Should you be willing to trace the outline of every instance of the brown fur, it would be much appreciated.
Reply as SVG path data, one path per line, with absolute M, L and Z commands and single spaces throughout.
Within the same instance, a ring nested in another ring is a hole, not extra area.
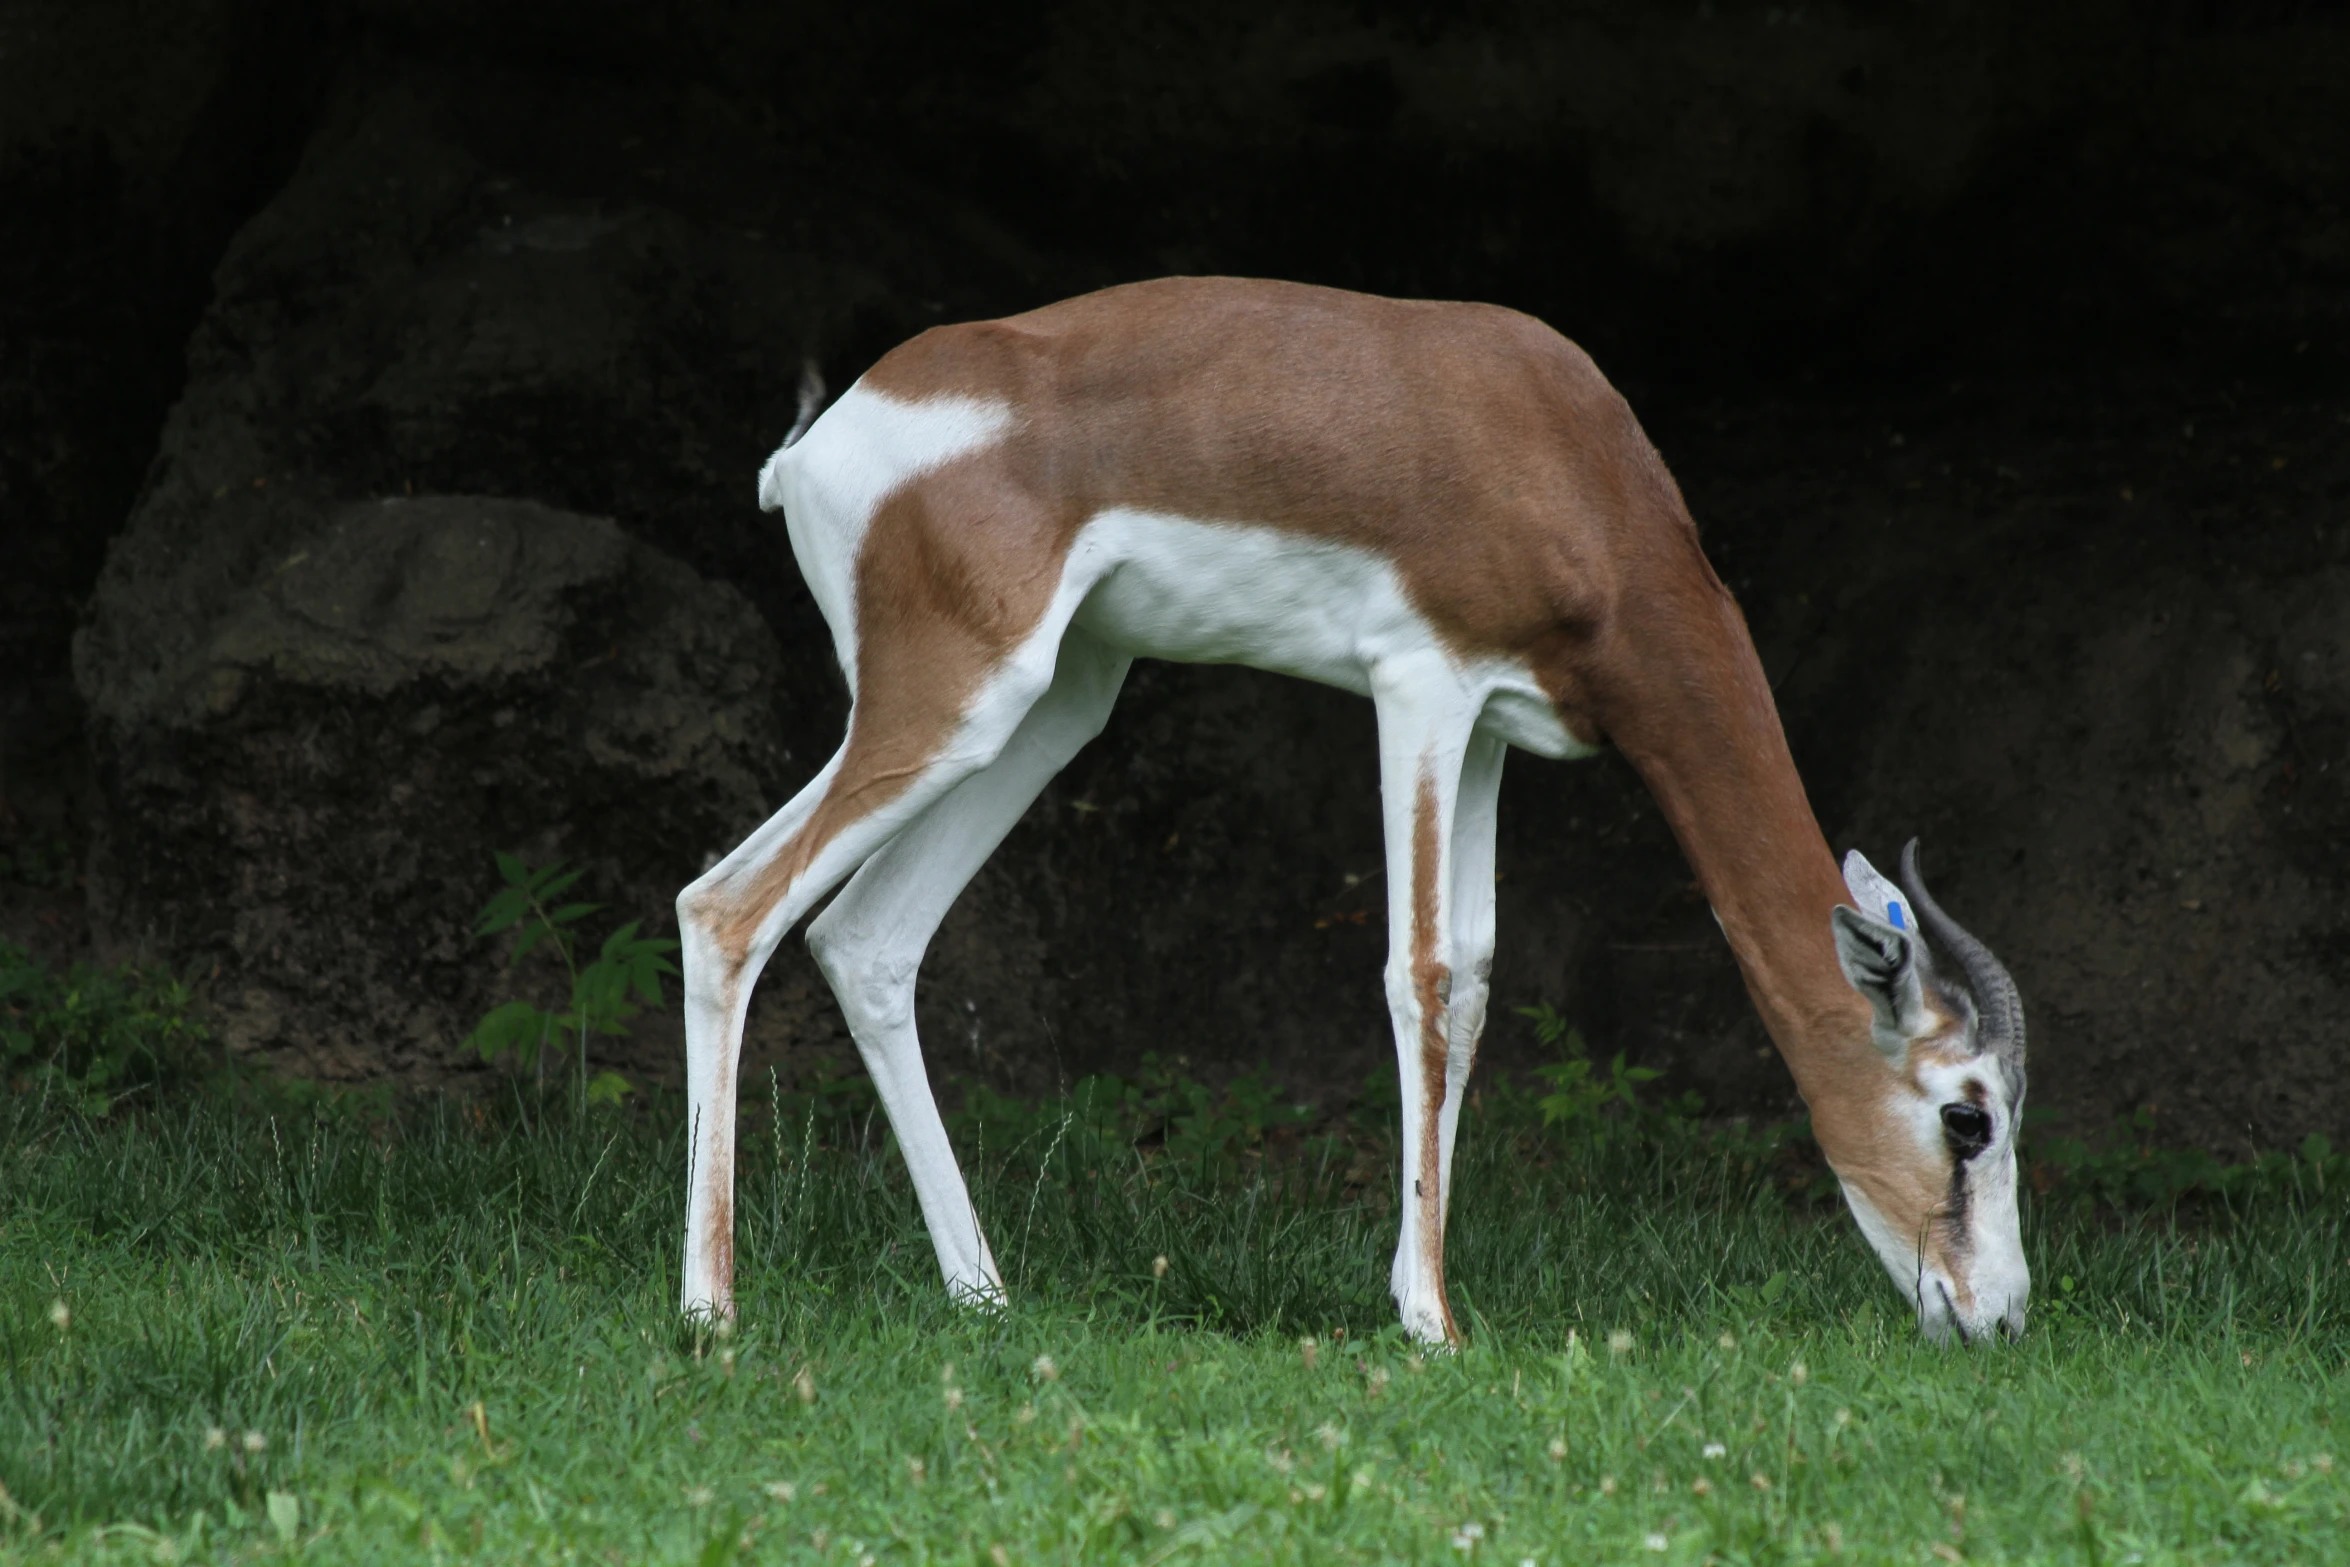
M 1433 1086 L 1418 1133 L 1418 1174 L 1414 1189 L 1422 1250 L 1429 1276 L 1437 1282 L 1438 1300 L 1448 1341 L 1458 1342 L 1460 1337 L 1443 1283 L 1443 1220 L 1440 1117 L 1447 1089 L 1448 1025 L 1451 971 L 1437 956 L 1439 907 L 1438 875 L 1443 863 L 1439 836 L 1437 785 L 1431 769 L 1423 762 L 1415 794 L 1412 835 L 1410 972 L 1420 1017 L 1420 1067 L 1424 1082 Z

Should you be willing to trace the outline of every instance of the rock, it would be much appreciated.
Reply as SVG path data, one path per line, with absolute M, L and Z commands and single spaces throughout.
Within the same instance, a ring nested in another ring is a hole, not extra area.
M 953 220 L 809 170 L 721 106 L 481 72 L 401 65 L 341 76 L 288 184 L 229 244 L 143 493 L 107 559 L 74 650 L 95 770 L 89 894 L 99 943 L 201 962 L 233 1041 L 311 1073 L 439 1072 L 497 975 L 494 956 L 467 934 L 501 847 L 588 864 L 593 897 L 662 930 L 679 887 L 789 794 L 838 738 L 842 691 L 779 527 L 752 500 L 756 469 L 790 423 L 802 359 L 867 355 L 924 323 L 908 300 L 961 300 L 953 278 L 1002 278 Z M 802 1026 L 816 986 L 796 948 L 769 989 L 768 1022 L 797 1037 L 833 1038 L 829 1019 Z M 672 1067 L 657 1021 L 643 1064 Z
M 200 632 L 179 654 L 117 681 L 96 667 L 87 682 L 107 812 L 91 875 L 101 930 L 213 970 L 230 1046 L 333 1078 L 445 1068 L 500 980 L 497 951 L 471 936 L 472 916 L 493 885 L 492 851 L 511 849 L 588 866 L 587 894 L 631 913 L 663 910 L 679 885 L 763 816 L 783 752 L 771 693 L 781 683 L 777 647 L 746 599 L 599 519 L 495 497 L 439 496 L 361 501 L 321 508 L 277 550 L 236 549 L 229 529 L 205 541 L 244 563 L 243 581 L 177 617 Z M 227 563 L 187 561 L 189 571 L 222 582 Z

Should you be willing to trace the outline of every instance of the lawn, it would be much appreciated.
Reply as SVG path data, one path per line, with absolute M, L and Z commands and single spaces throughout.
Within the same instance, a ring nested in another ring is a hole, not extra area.
M 848 1085 L 745 1102 L 739 1332 L 717 1339 L 681 1328 L 673 1309 L 684 1161 L 674 1104 L 580 1111 L 202 1092 L 165 1108 L 90 1116 L 16 1093 L 0 1122 L 0 1559 L 164 1561 L 250 1559 L 682 1562 L 1801 1561 L 2301 1562 L 2350 1556 L 2345 1221 L 2339 1159 L 2289 1160 L 2228 1194 L 2134 1209 L 2059 1194 L 2026 1213 L 2038 1291 L 2023 1343 L 1973 1352 L 1927 1348 L 1857 1235 L 1782 1147 L 1662 1117 L 1544 1127 L 1525 1096 L 1489 1097 L 1466 1116 L 1450 1268 L 1470 1347 L 1430 1357 L 1396 1336 L 1384 1290 L 1393 1223 L 1380 1135 L 1339 1123 L 1285 1130 L 1263 1096 L 1158 1100 L 1152 1134 L 1129 1092 L 1030 1108 L 984 1098 L 956 1130 L 1016 1303 L 995 1317 L 949 1309 L 894 1149 Z

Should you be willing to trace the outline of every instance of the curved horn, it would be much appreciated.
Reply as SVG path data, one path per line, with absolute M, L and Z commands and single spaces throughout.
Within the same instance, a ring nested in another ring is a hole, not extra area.
M 2012 977 L 1986 946 L 1957 924 L 1927 892 L 1917 867 L 1918 840 L 1913 837 L 1903 849 L 1900 865 L 1901 881 L 1930 933 L 1955 959 L 1963 971 L 1980 1013 L 1983 1048 L 2020 1063 L 2025 1053 L 2026 1033 L 2022 1001 Z

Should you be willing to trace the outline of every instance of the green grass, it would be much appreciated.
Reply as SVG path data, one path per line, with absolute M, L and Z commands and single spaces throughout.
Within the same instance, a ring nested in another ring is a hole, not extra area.
M 1003 1115 L 958 1131 L 1016 1304 L 993 1318 L 948 1309 L 896 1152 L 851 1103 L 746 1104 L 740 1210 L 741 1331 L 722 1341 L 681 1330 L 673 1310 L 684 1160 L 674 1104 L 523 1128 L 454 1102 L 378 1112 L 241 1108 L 215 1093 L 131 1119 L 0 1107 L 0 1559 L 178 1560 L 1023 1561 L 2307 1562 L 2350 1554 L 2350 1461 L 2338 1466 L 2350 1284 L 2343 1198 L 2317 1175 L 2159 1216 L 2036 1204 L 2026 1238 L 2041 1287 L 2027 1340 L 1989 1353 L 1926 1348 L 1846 1219 L 1792 1187 L 1760 1145 L 1671 1130 L 1656 1143 L 1543 1132 L 1519 1101 L 1467 1117 L 1450 1270 L 1471 1347 L 1423 1358 L 1389 1326 L 1387 1155 L 1345 1137 L 1292 1143 L 1270 1160 L 1208 1137 L 1144 1155 L 1100 1115 Z

